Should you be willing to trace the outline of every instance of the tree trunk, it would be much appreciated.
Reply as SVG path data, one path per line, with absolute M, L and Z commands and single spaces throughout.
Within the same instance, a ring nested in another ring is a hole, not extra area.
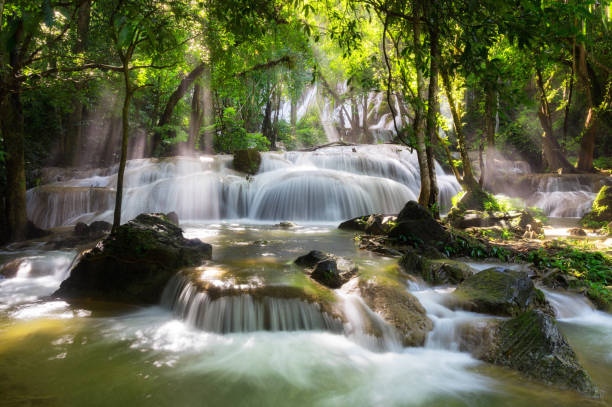
M 18 91 L 4 97 L 2 103 L 2 133 L 4 140 L 6 155 L 7 183 L 6 204 L 9 241 L 25 240 L 27 232 L 26 191 L 25 163 L 24 161 L 24 125 L 22 109 L 20 98 L 20 94 Z
M 181 81 L 177 89 L 173 92 L 165 106 L 163 113 L 160 117 L 157 125 L 158 129 L 155 131 L 153 139 L 153 153 L 161 153 L 161 143 L 163 132 L 162 127 L 170 123 L 174 109 L 179 102 L 197 78 L 203 74 L 206 69 L 207 65 L 205 62 L 201 62 L 198 66 L 185 77 Z
M 545 90 L 541 71 L 538 69 L 536 73 L 537 75 L 536 79 L 538 87 L 540 91 L 540 108 L 538 111 L 538 117 L 542 126 L 544 131 L 542 137 L 542 145 L 544 157 L 548 165 L 550 170 L 554 171 L 562 169 L 562 171 L 572 173 L 574 169 L 567 159 L 562 153 L 561 148 L 554 135 L 550 106 L 549 106 Z
M 481 173 L 479 183 L 482 187 L 486 181 L 486 176 L 495 156 L 495 133 L 497 109 L 497 94 L 494 87 L 491 83 L 485 83 L 485 106 L 484 119 L 485 125 L 484 138 L 481 142 L 479 152 L 480 165 Z M 484 151 L 485 141 L 486 143 L 486 162 L 485 160 Z
M 271 120 L 272 110 L 272 95 L 270 95 L 266 104 L 262 126 L 262 134 L 269 142 L 272 147 L 273 142 L 272 119 Z
M 447 71 L 441 71 L 445 93 L 449 103 L 453 121 L 454 129 L 457 136 L 459 149 L 463 165 L 463 185 L 470 190 L 474 189 L 479 186 L 474 177 L 470 158 L 469 157 L 464 133 L 461 122 L 461 117 L 458 106 L 455 104 L 450 81 Z
M 133 92 L 129 76 L 128 64 L 124 61 L 124 72 L 123 70 L 125 92 L 122 111 L 122 132 L 121 153 L 117 178 L 116 196 L 113 221 L 112 232 L 115 232 L 121 223 L 123 187 L 124 176 L 127 158 L 127 154 L 129 133 L 129 112 L 130 104 Z
M 427 153 L 425 121 L 423 106 L 426 99 L 425 94 L 425 83 L 422 70 L 421 49 L 421 36 L 420 17 L 419 13 L 415 9 L 413 23 L 413 45 L 415 52 L 415 62 L 414 66 L 416 71 L 417 85 L 417 100 L 414 106 L 415 112 L 415 116 L 413 126 L 415 137 L 415 145 L 419 165 L 421 186 L 418 201 L 422 205 L 427 206 L 429 205 L 431 190 L 431 184 Z
M 440 51 L 439 46 L 439 34 L 437 26 L 431 23 L 429 27 L 430 37 L 430 73 L 428 93 L 428 108 L 426 122 L 426 131 L 428 143 L 427 148 L 427 157 L 429 170 L 430 186 L 430 192 L 428 204 L 436 218 L 439 218 L 438 197 L 439 193 L 435 168 L 435 158 L 434 149 L 438 136 L 438 130 L 437 115 L 439 110 L 438 91 L 438 80 Z
M 197 82 L 194 86 L 192 99 L 191 108 L 189 128 L 189 138 L 187 144 L 187 149 L 194 152 L 196 148 L 196 144 L 199 140 L 200 129 L 202 126 L 203 111 L 202 106 L 202 101 L 203 97 L 202 87 Z
M 215 121 L 215 111 L 213 101 L 212 93 L 210 89 L 208 79 L 204 82 L 203 91 L 203 123 L 205 127 L 204 134 L 204 146 L 203 150 L 208 154 L 213 154 L 213 145 L 214 131 L 209 128 Z

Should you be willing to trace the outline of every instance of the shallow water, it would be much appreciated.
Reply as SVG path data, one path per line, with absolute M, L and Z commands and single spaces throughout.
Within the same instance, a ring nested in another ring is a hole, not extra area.
M 177 319 L 171 311 L 162 307 L 150 307 L 128 311 L 106 304 L 81 304 L 77 306 L 44 298 L 58 287 L 75 252 L 37 252 L 1 253 L 3 261 L 25 256 L 52 267 L 33 267 L 41 272 L 0 282 L 0 405 L 83 406 L 197 406 L 490 406 L 563 406 L 606 405 L 604 401 L 590 401 L 570 392 L 559 391 L 522 379 L 518 374 L 476 361 L 467 354 L 453 350 L 452 342 L 440 340 L 425 348 L 375 349 L 350 336 L 323 331 L 214 333 L 197 329 L 187 322 Z M 218 223 L 185 226 L 186 235 L 200 237 L 213 244 L 213 260 L 203 265 L 210 278 L 231 278 L 239 282 L 255 277 L 267 284 L 287 281 L 302 273 L 290 263 L 299 255 L 315 248 L 353 258 L 364 272 L 391 267 L 396 261 L 358 250 L 352 234 L 340 231 L 329 225 L 307 225 L 288 230 L 271 226 Z M 597 383 L 606 391 L 612 380 L 610 316 L 585 309 L 578 316 L 594 313 L 590 318 L 569 316 L 560 323 Z M 439 327 L 442 320 L 487 318 L 479 314 L 449 312 L 436 307 L 435 295 L 425 289 L 419 296 Z M 444 337 L 444 328 L 437 331 Z

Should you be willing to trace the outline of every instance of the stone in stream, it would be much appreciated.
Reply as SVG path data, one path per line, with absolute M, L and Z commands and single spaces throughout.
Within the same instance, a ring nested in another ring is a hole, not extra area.
M 373 235 L 384 235 L 388 233 L 394 225 L 397 216 L 378 214 L 373 214 L 354 218 L 341 223 L 338 227 L 339 229 L 346 230 L 361 231 Z
M 433 285 L 457 284 L 463 281 L 474 273 L 471 267 L 462 262 L 448 259 L 432 259 L 421 255 L 412 250 L 408 250 L 399 261 L 399 265 L 408 273 L 422 278 L 426 282 Z
M 244 149 L 235 151 L 233 159 L 233 168 L 238 171 L 251 175 L 257 174 L 262 161 L 261 153 L 255 149 Z
M 568 229 L 568 233 L 570 236 L 579 237 L 583 237 L 587 236 L 587 233 L 581 228 L 575 227 L 577 228 L 572 228 Z
M 163 214 L 142 214 L 134 219 L 119 227 L 116 232 L 108 236 L 93 249 L 85 253 L 71 272 L 70 277 L 63 282 L 60 287 L 53 295 L 57 297 L 72 299 L 86 299 L 105 300 L 139 304 L 152 304 L 157 303 L 168 280 L 181 268 L 197 265 L 203 261 L 211 258 L 212 247 L 198 239 L 185 239 L 180 228 L 174 224 Z
M 489 342 L 473 353 L 476 357 L 487 362 L 517 370 L 526 376 L 561 388 L 574 390 L 591 397 L 599 397 L 599 391 L 588 374 L 578 361 L 575 353 L 564 336 L 559 330 L 557 323 L 553 317 L 539 310 L 532 310 L 520 314 L 509 320 L 492 322 L 490 326 L 490 333 Z
M 414 242 L 419 245 L 436 246 L 441 243 L 451 241 L 450 233 L 437 221 L 433 218 L 431 214 L 426 208 L 414 201 L 408 201 L 397 217 L 396 223 L 389 231 L 388 236 L 402 242 Z
M 454 292 L 451 306 L 481 313 L 505 316 L 514 316 L 527 310 L 540 309 L 551 315 L 555 314 L 541 291 L 536 288 L 527 273 L 521 271 L 505 270 L 496 267 L 484 270 L 465 279 Z
M 593 222 L 601 224 L 605 224 L 612 221 L 612 186 L 603 186 L 599 191 L 592 205 L 592 210 L 582 218 L 582 223 L 585 224 Z
M 403 346 L 423 346 L 428 333 L 433 329 L 433 323 L 426 314 L 425 310 L 417 298 L 410 294 L 403 285 L 393 281 L 388 281 L 379 277 L 375 277 L 366 280 L 361 278 L 358 285 L 361 296 L 370 309 L 377 313 L 383 320 L 395 328 L 400 335 Z
M 166 214 L 166 215 L 169 221 L 173 223 L 177 226 L 179 226 L 179 218 L 177 213 L 173 211 Z
M 101 237 L 110 231 L 112 227 L 110 223 L 103 221 L 94 221 L 89 226 L 83 222 L 78 222 L 75 226 L 73 231 L 74 235 L 81 237 L 88 238 L 94 238 Z
M 294 264 L 308 269 L 311 278 L 323 285 L 334 289 L 339 288 L 357 274 L 357 266 L 350 260 L 327 253 L 315 250 L 307 254 L 296 259 Z

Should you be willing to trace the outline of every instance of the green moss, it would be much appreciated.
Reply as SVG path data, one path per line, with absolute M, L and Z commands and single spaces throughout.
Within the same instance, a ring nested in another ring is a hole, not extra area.
M 612 221 L 612 187 L 608 186 L 603 186 L 598 193 L 592 205 L 592 211 L 586 214 L 582 219 L 582 224 L 589 227 L 593 227 L 597 228 L 605 226 L 608 222 Z

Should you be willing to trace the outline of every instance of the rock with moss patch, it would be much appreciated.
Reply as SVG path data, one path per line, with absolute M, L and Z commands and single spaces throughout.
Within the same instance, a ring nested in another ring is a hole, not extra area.
M 323 285 L 334 289 L 339 288 L 353 277 L 357 272 L 357 266 L 350 260 L 320 251 L 315 250 L 295 260 L 296 265 L 306 268 L 311 278 Z
M 553 316 L 553 310 L 540 290 L 536 289 L 533 283 L 526 273 L 521 271 L 505 270 L 498 268 L 490 268 L 468 277 L 456 289 L 453 296 L 456 302 L 450 305 L 476 312 L 504 316 L 513 316 L 525 311 L 533 309 L 541 309 Z
M 590 225 L 594 223 L 604 225 L 612 221 L 612 186 L 603 186 L 599 191 L 592 205 L 592 211 L 586 214 L 582 219 L 582 223 L 586 225 Z
M 531 310 L 506 321 L 496 323 L 492 332 L 493 339 L 488 349 L 483 353 L 475 355 L 479 358 L 494 364 L 508 367 L 517 370 L 528 377 L 542 381 L 560 388 L 575 390 L 588 396 L 596 397 L 600 394 L 588 374 L 578 361 L 575 353 L 559 330 L 556 322 L 553 317 L 539 310 Z
M 173 223 L 163 214 L 142 214 L 122 226 L 102 241 L 93 249 L 85 253 L 71 272 L 70 277 L 63 282 L 53 296 L 70 299 L 87 298 L 141 304 L 156 304 L 168 280 L 181 268 L 197 265 L 211 257 L 212 247 L 198 239 L 187 239 L 183 237 L 181 229 Z
M 425 310 L 416 297 L 409 293 L 402 285 L 392 282 L 384 282 L 376 278 L 359 281 L 359 290 L 363 299 L 369 307 L 381 317 L 385 321 L 394 327 L 400 335 L 404 346 L 423 346 L 428 333 L 433 329 L 433 323 L 426 314 Z
M 384 235 L 388 233 L 395 224 L 396 216 L 380 214 L 373 214 L 354 218 L 341 223 L 338 228 L 345 230 L 351 230 L 364 232 L 371 235 Z
M 429 258 L 416 253 L 415 251 L 407 251 L 400 260 L 399 265 L 408 273 L 420 277 L 426 282 L 433 285 L 458 284 L 473 274 L 473 270 L 465 263 L 442 258 L 441 259 Z
M 450 241 L 451 239 L 450 233 L 437 221 L 432 216 L 426 208 L 414 201 L 409 201 L 398 215 L 396 223 L 391 229 L 388 234 L 389 237 L 393 238 L 402 243 L 409 243 L 418 246 L 426 245 L 435 247 L 442 243 Z
M 255 149 L 244 149 L 235 151 L 233 159 L 233 168 L 237 171 L 243 172 L 252 175 L 256 174 L 258 171 L 262 160 L 260 152 Z
M 567 231 L 570 236 L 577 237 L 583 237 L 587 236 L 587 233 L 581 228 L 575 227 L 577 228 L 571 228 Z

